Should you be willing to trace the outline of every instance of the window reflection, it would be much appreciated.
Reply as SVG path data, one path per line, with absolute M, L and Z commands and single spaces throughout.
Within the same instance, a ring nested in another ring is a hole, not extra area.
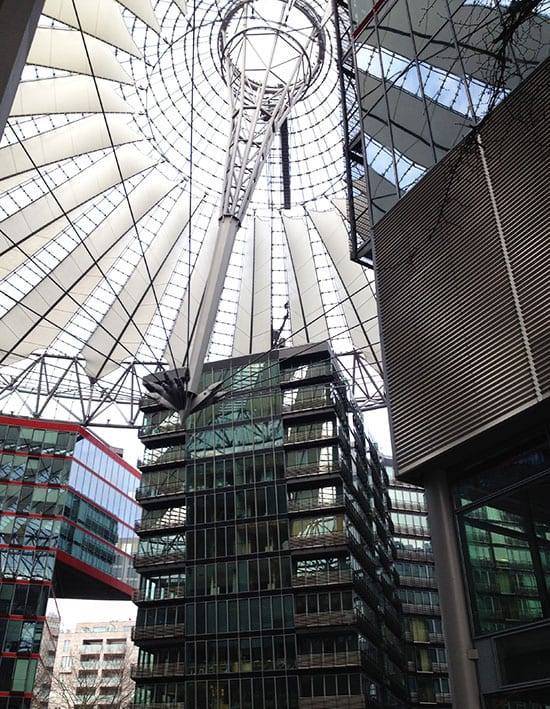
M 550 554 L 549 530 L 550 526 L 550 509 L 548 505 L 548 482 L 544 481 L 520 490 L 515 490 L 472 508 L 459 515 L 459 519 L 470 590 L 475 627 L 478 632 L 489 632 L 542 618 L 544 614 L 543 609 L 548 606 L 548 577 Z

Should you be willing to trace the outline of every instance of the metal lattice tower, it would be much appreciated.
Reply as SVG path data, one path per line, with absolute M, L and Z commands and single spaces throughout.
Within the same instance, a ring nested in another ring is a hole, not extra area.
M 244 216 L 275 137 L 295 104 L 306 95 L 322 65 L 325 43 L 322 21 L 307 4 L 296 0 L 243 0 L 231 8 L 223 20 L 218 41 L 219 54 L 230 98 L 231 121 L 224 177 L 224 184 L 217 244 L 194 330 L 194 339 L 189 344 L 186 365 L 189 371 L 188 389 L 191 396 L 197 393 L 199 380 L 236 235 Z

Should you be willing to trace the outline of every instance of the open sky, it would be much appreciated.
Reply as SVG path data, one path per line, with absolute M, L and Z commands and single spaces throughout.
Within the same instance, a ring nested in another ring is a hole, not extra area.
M 96 601 L 76 599 L 58 599 L 57 604 L 61 617 L 61 626 L 62 630 L 73 630 L 78 622 L 88 622 L 92 623 L 115 620 L 129 620 L 134 624 L 137 608 L 131 601 Z M 48 605 L 48 613 L 55 613 L 55 605 L 50 601 Z

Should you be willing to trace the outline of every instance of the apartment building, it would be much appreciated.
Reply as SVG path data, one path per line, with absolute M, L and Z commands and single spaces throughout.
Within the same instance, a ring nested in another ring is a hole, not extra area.
M 123 709 L 133 703 L 134 683 L 130 677 L 131 667 L 137 656 L 137 650 L 130 638 L 133 622 L 117 620 L 97 623 L 77 623 L 74 631 L 64 631 L 60 633 L 57 648 L 49 709 L 84 709 L 84 707 L 93 707 L 97 709 Z

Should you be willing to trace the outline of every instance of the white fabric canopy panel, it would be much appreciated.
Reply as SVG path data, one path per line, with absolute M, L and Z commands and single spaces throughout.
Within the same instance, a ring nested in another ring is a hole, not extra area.
M 157 175 L 149 175 L 147 179 L 141 182 L 129 196 L 132 214 L 126 203 L 120 205 L 82 242 L 68 256 L 37 283 L 33 289 L 2 317 L 2 358 L 8 362 L 27 356 L 34 351 L 47 348 L 65 327 L 119 258 L 127 247 L 129 239 L 133 236 L 133 226 L 169 192 L 173 185 Z
M 114 303 L 89 339 L 82 352 L 86 362 L 86 370 L 90 376 L 97 378 L 106 374 L 113 370 L 125 360 L 132 357 L 139 347 L 149 324 L 158 306 L 158 301 L 155 293 L 162 293 L 170 281 L 174 266 L 187 242 L 187 227 L 189 219 L 188 204 L 179 204 L 162 226 L 157 236 L 143 256 Z
M 374 275 L 350 260 L 347 251 L 341 247 L 348 237 L 348 232 L 341 214 L 336 211 L 321 212 L 310 210 L 309 214 L 318 231 L 336 272 L 338 298 L 344 311 L 346 327 L 353 343 L 354 348 L 362 352 L 369 364 L 375 368 L 378 374 L 382 375 L 381 352 L 378 323 L 377 305 L 374 286 Z
M 36 31 L 27 60 L 28 64 L 65 70 L 80 74 L 93 75 L 97 77 L 127 84 L 132 84 L 132 78 L 122 68 L 111 49 L 106 46 L 103 42 L 91 37 L 84 38 L 79 31 L 39 27 Z
M 272 284 L 271 269 L 271 229 L 268 221 L 260 218 L 255 218 L 253 229 L 248 231 L 249 241 L 246 248 L 242 276 L 242 285 L 233 341 L 232 356 L 246 355 L 250 352 L 262 352 L 271 349 L 272 318 L 271 295 Z
M 58 77 L 58 78 L 24 82 L 19 86 L 10 115 L 14 117 L 30 116 L 42 114 L 99 113 L 103 112 L 116 113 L 132 113 L 132 107 L 118 95 L 112 86 L 100 80 L 94 81 L 93 77 L 81 76 Z
M 141 53 L 134 41 L 122 17 L 121 10 L 121 4 L 116 0 L 58 0 L 46 0 L 43 10 L 44 15 L 63 23 L 124 51 L 139 58 Z M 144 10 L 149 3 L 139 2 L 124 2 L 123 5 L 132 9 L 130 6 L 136 4 Z
M 68 214 L 80 206 L 127 178 L 144 171 L 155 163 L 152 159 L 135 151 L 131 146 L 122 146 L 116 153 L 107 155 L 86 170 L 67 181 L 57 189 L 33 202 L 0 223 L 0 257 L 6 251 L 10 250 L 16 245 L 20 246 L 28 239 L 48 227 L 56 223 L 66 223 Z M 5 263 L 0 262 L 0 278 L 7 275 Z
M 370 322 L 374 306 L 365 292 L 356 293 L 368 280 L 359 267 L 348 268 L 346 223 L 316 206 L 318 198 L 343 199 L 338 103 L 338 79 L 333 60 L 334 41 L 329 9 L 323 0 L 309 0 L 314 11 L 325 20 L 329 39 L 317 83 L 288 117 L 291 212 L 284 211 L 283 160 L 280 136 L 276 135 L 266 167 L 258 177 L 248 214 L 243 218 L 226 271 L 220 303 L 204 303 L 213 263 L 220 252 L 219 220 L 229 101 L 217 58 L 217 32 L 233 0 L 214 3 L 198 0 L 191 23 L 183 0 L 47 0 L 0 147 L 0 364 L 0 407 L 19 397 L 27 412 L 45 414 L 63 391 L 62 416 L 69 415 L 71 397 L 80 397 L 75 417 L 89 412 L 95 399 L 102 416 L 108 416 L 105 395 L 112 383 L 113 406 L 130 401 L 135 412 L 142 392 L 140 377 L 157 368 L 186 366 L 201 308 L 212 305 L 218 313 L 208 351 L 211 359 L 264 352 L 273 346 L 315 344 L 342 332 L 376 364 L 377 333 Z M 338 317 L 327 311 L 327 303 L 338 302 Z
M 121 116 L 112 115 L 107 118 L 102 115 L 92 115 L 10 145 L 0 149 L 0 190 L 6 191 L 21 183 L 27 179 L 31 170 L 81 155 L 113 147 L 112 143 L 117 146 L 142 140 L 142 136 L 129 126 Z
M 323 302 L 313 258 L 313 253 L 308 235 L 307 225 L 304 219 L 284 216 L 283 220 L 289 251 L 291 266 L 297 289 L 290 294 L 290 313 L 291 327 L 294 344 L 300 344 L 321 342 L 330 338 Z

